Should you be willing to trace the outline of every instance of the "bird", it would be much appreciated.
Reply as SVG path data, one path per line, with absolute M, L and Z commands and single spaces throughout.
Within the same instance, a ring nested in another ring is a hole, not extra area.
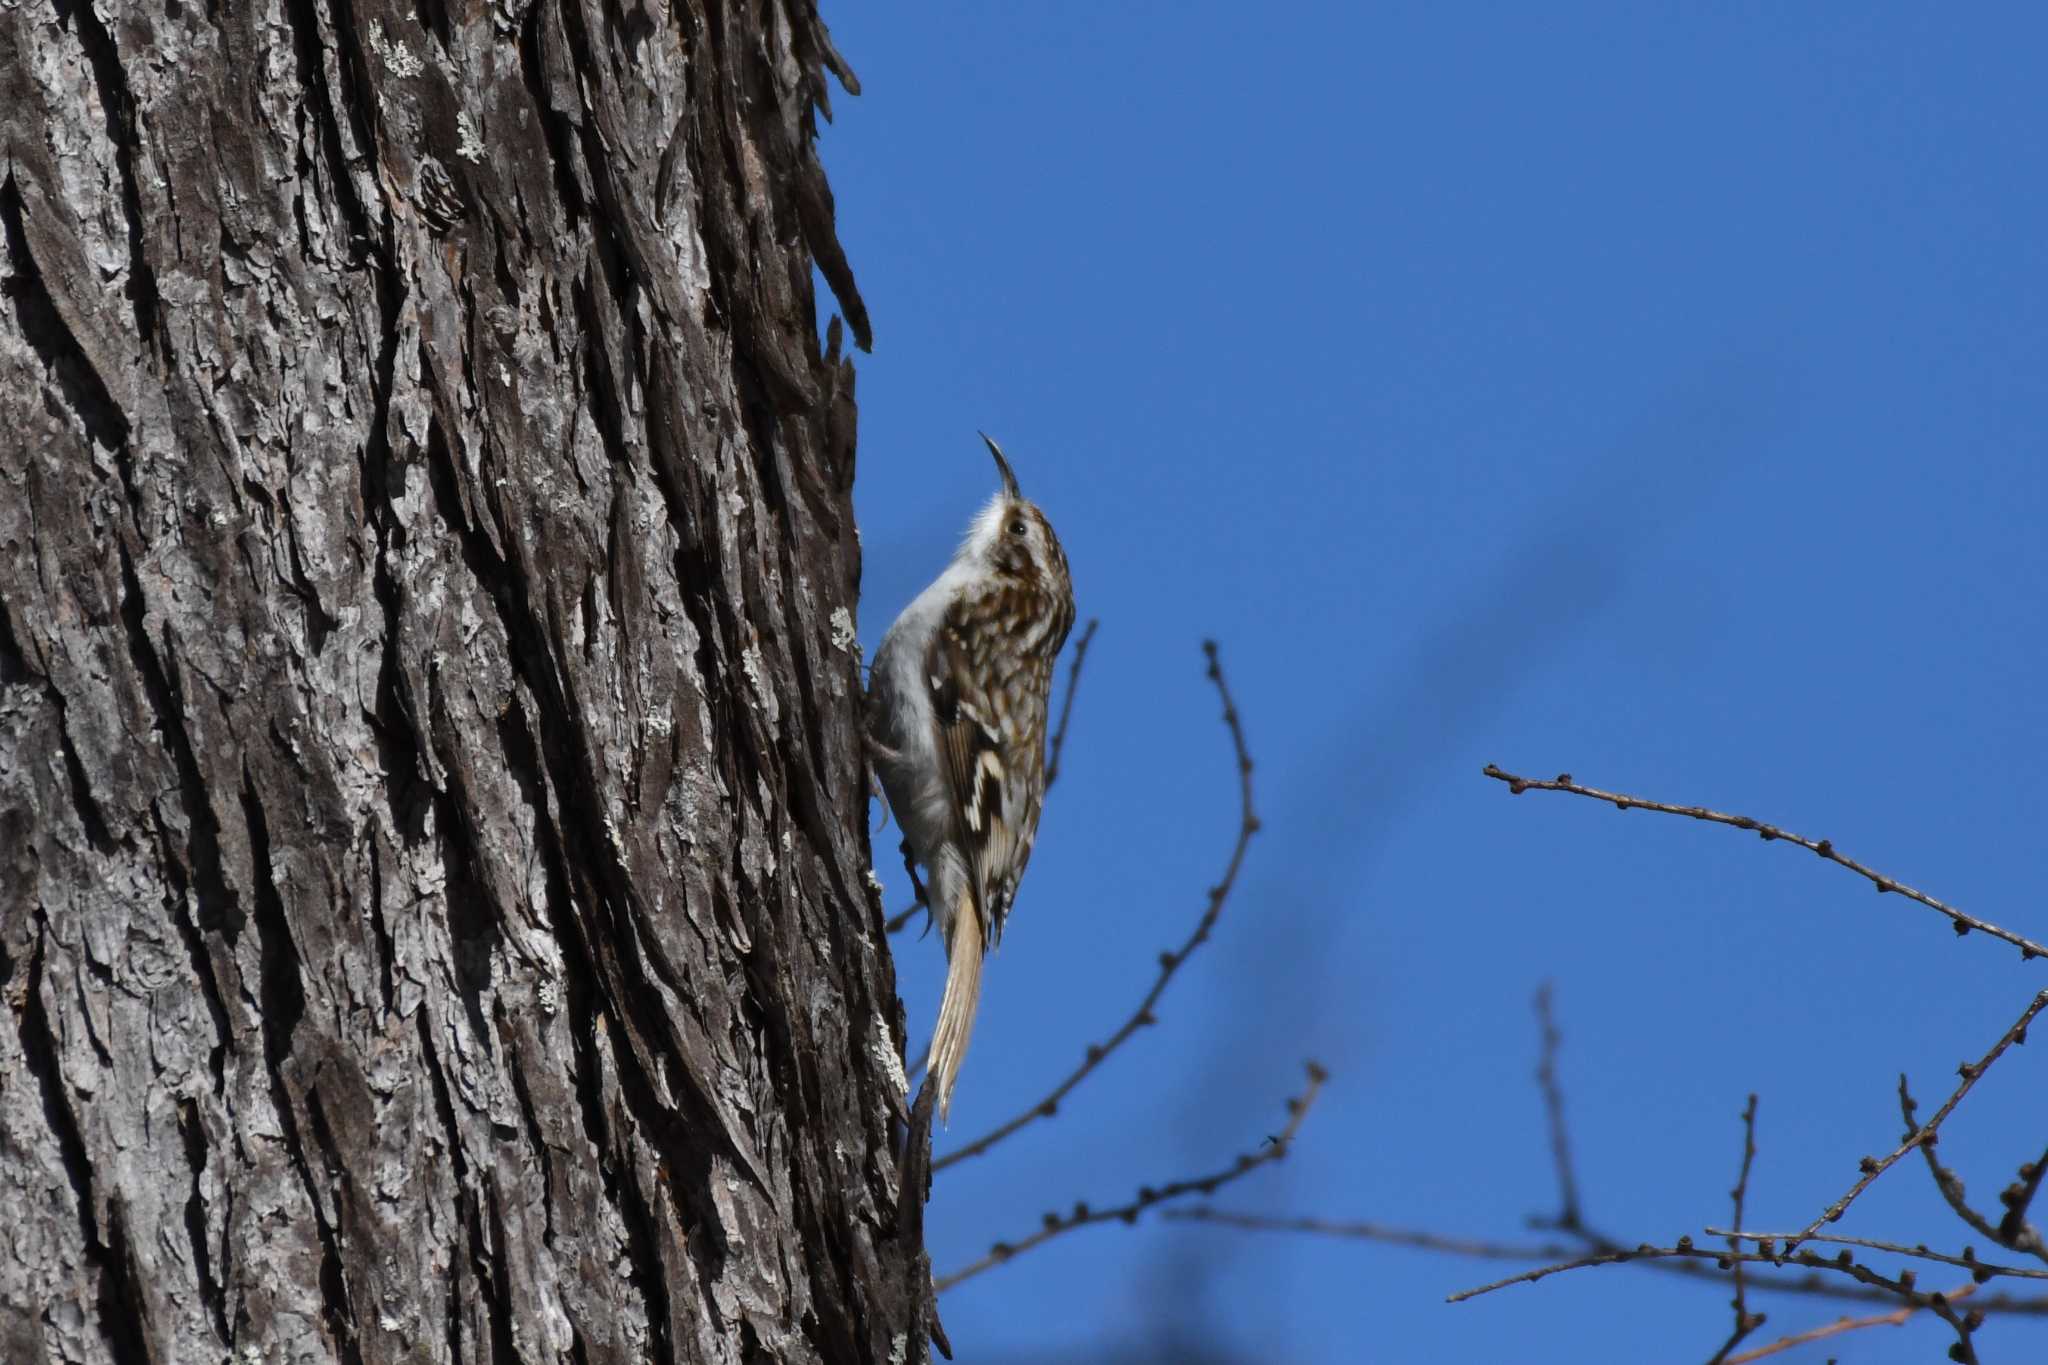
M 883 637 L 871 669 L 866 724 L 870 760 L 904 836 L 903 851 L 913 885 L 940 929 L 948 958 L 947 978 L 928 1056 L 942 1119 L 949 1119 L 951 1099 L 977 1014 L 984 957 L 999 943 L 1036 837 L 1045 788 L 1045 740 L 1053 665 L 1074 623 L 1075 607 L 1066 553 L 1045 514 L 1023 495 L 1002 447 L 983 432 L 1002 487 L 976 515 L 948 566 L 899 614 Z

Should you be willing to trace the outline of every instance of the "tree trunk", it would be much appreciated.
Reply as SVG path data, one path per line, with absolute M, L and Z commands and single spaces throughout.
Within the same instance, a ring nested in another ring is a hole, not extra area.
M 901 1360 L 921 1357 L 928 1284 L 914 1227 L 898 1232 L 891 1117 L 900 1105 L 902 1022 L 869 863 L 858 725 L 853 369 L 818 338 L 810 271 L 823 270 L 860 345 L 867 335 L 812 142 L 826 68 L 853 86 L 808 0 L 499 0 L 491 5 L 371 0 L 0 0 L 0 479 L 0 1358 L 8 1362 Z

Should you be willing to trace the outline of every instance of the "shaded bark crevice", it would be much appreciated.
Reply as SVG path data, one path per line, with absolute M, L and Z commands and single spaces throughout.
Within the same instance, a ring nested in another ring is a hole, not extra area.
M 648 1204 L 617 1157 L 632 1144 L 628 1134 L 615 1144 L 613 1130 L 616 1121 L 606 1114 L 603 1092 L 599 1017 L 587 1012 L 571 1015 L 575 1020 L 575 1081 L 584 1134 L 592 1150 L 604 1154 L 601 1168 L 603 1196 L 618 1216 L 633 1284 L 649 1305 L 647 1317 L 655 1358 L 667 1365 L 677 1360 L 668 1325 L 671 1317 L 667 1283 L 658 1249 L 661 1240 Z
M 187 862 L 177 851 L 179 842 L 165 823 L 162 811 L 150 811 L 152 841 L 156 864 L 164 870 L 167 890 L 164 910 L 178 937 L 195 980 L 199 985 L 213 1031 L 209 1049 L 208 1064 L 214 1097 L 223 1095 L 226 1083 L 225 1064 L 233 1032 L 213 960 L 205 940 L 206 929 L 190 911 L 194 900 Z
M 58 702 L 60 715 L 59 736 L 66 769 L 68 795 L 81 827 L 90 845 L 102 854 L 110 854 L 117 845 L 109 824 L 93 794 L 90 781 L 70 730 L 62 722 L 62 695 L 53 693 Z
M 94 1168 L 58 1064 L 59 1050 L 45 1001 L 48 925 L 38 916 L 35 939 L 26 967 L 25 994 L 19 1010 L 18 1031 L 24 1061 L 37 1086 L 41 1109 L 58 1150 L 73 1194 L 80 1234 L 89 1255 L 104 1252 L 93 1182 Z
M 47 681 L 46 675 L 39 669 L 32 666 L 18 634 L 4 598 L 0 598 L 0 686 L 24 683 L 34 680 Z
M 183 1209 L 184 1224 L 200 1295 L 212 1320 L 219 1344 L 224 1350 L 233 1339 L 226 1315 L 226 1292 L 224 1284 L 215 1272 L 205 1214 L 206 1202 L 204 1179 L 210 1156 L 207 1137 L 194 1105 L 188 1101 L 179 1106 L 178 1126 L 191 1176 L 189 1190 Z
M 12 279 L 6 291 L 13 296 L 16 330 L 39 359 L 45 371 L 57 379 L 69 411 L 79 419 L 95 445 L 110 452 L 125 449 L 130 431 L 129 417 L 117 401 L 81 340 L 73 333 L 51 293 L 30 244 L 25 200 L 14 170 L 0 180 L 0 230 L 4 232 Z
M 331 1194 L 331 1181 L 315 1177 L 315 1155 L 321 1156 L 321 1176 L 330 1176 L 342 1167 L 329 1134 L 324 1133 L 316 1088 L 304 1085 L 305 1064 L 294 1047 L 307 1007 L 303 960 L 296 942 L 290 916 L 278 889 L 268 822 L 252 778 L 245 768 L 241 799 L 254 865 L 253 920 L 260 951 L 259 1014 L 270 1081 L 270 1096 L 288 1163 L 296 1175 L 310 1209 L 320 1249 L 319 1282 L 328 1333 L 346 1365 L 363 1365 L 344 1247 L 337 1230 L 339 1197 Z M 320 1148 L 311 1151 L 300 1128 L 303 1113 Z
M 99 1261 L 99 1324 L 114 1365 L 160 1365 L 150 1343 L 158 1333 L 149 1299 L 142 1286 L 141 1270 L 136 1263 L 124 1197 L 116 1195 L 109 1199 L 106 1248 L 94 1258 Z
M 197 892 L 198 908 L 193 926 L 199 934 L 218 933 L 232 947 L 246 920 L 240 898 L 224 875 L 220 823 L 213 807 L 173 680 L 150 636 L 142 590 L 133 557 L 125 544 L 118 547 L 122 580 L 121 614 L 126 651 L 154 716 L 152 731 L 170 753 L 177 781 L 178 804 L 185 824 L 181 851 L 168 841 L 162 845 L 173 853 L 166 869 L 180 882 Z
M 130 301 L 136 333 L 146 346 L 157 344 L 156 316 L 159 303 L 155 273 L 144 246 L 144 215 L 134 161 L 139 149 L 134 117 L 134 102 L 114 37 L 96 13 L 91 0 L 78 0 L 74 3 L 54 5 L 60 20 L 75 24 L 86 57 L 92 69 L 97 97 L 103 111 L 104 133 L 112 149 L 121 184 L 121 202 L 126 218 L 130 276 L 124 289 Z
M 342 119 L 345 113 L 354 123 L 360 116 L 355 101 L 343 101 L 338 105 L 329 82 L 323 54 L 327 46 L 316 0 L 284 0 L 282 8 L 292 33 L 298 83 L 317 128 L 326 168 L 325 178 L 314 177 L 314 185 L 331 195 L 335 206 L 341 210 L 351 230 L 351 246 L 376 258 L 372 268 L 394 283 L 397 277 L 388 233 L 373 230 L 372 216 L 348 171 L 350 160 L 343 146 Z M 365 127 L 358 125 L 353 130 L 374 175 L 374 143 Z
M 350 1248 L 344 1239 L 346 1184 L 347 1175 L 315 1087 L 304 1097 L 307 1119 L 330 1181 L 339 1177 L 344 1189 L 333 1194 L 337 1217 L 331 1223 L 324 1211 L 324 1202 L 313 1182 L 313 1163 L 297 1139 L 297 1124 L 287 1125 L 287 1142 L 293 1143 L 293 1157 L 311 1204 L 319 1236 L 319 1292 L 326 1307 L 326 1324 L 345 1365 L 362 1365 L 362 1345 L 354 1286 L 350 1281 Z
M 522 1357 L 515 1343 L 511 1285 L 499 1283 L 496 1272 L 508 1262 L 506 1252 L 508 1241 L 501 1213 L 497 1183 L 494 1177 L 487 1174 L 484 1179 L 484 1203 L 488 1211 L 491 1255 L 481 1263 L 480 1276 L 489 1306 L 494 1360 L 517 1361 Z
M 306 1010 L 304 966 L 294 939 L 290 918 L 277 886 L 267 819 L 252 778 L 245 767 L 239 795 L 254 862 L 253 919 L 260 947 L 260 1011 L 267 1058 L 273 1077 L 282 1077 L 292 1064 L 294 1036 Z M 291 1105 L 279 1103 L 280 1116 L 289 1116 Z
M 480 1205 L 480 1185 L 488 1176 L 475 1170 L 465 1151 L 465 1139 L 474 1120 L 458 1116 L 440 1052 L 433 1040 L 434 1021 L 429 1011 L 422 1011 L 418 1017 L 420 1048 L 442 1134 L 440 1146 L 452 1166 L 458 1187 L 455 1214 L 463 1233 L 462 1262 L 470 1285 L 489 1301 L 493 1323 L 503 1314 L 493 1273 L 493 1256 L 484 1236 Z M 458 1325 L 466 1316 L 459 1304 L 451 1302 L 449 1312 L 451 1359 L 463 1360 Z M 459 1290 L 463 1277 L 459 1272 L 451 1278 L 451 1286 Z M 504 1358 L 518 1360 L 516 1354 Z
M 546 37 L 542 25 L 559 11 L 552 6 L 538 4 L 531 6 L 518 31 L 521 81 L 540 125 L 549 153 L 549 168 L 557 203 L 566 216 L 566 226 L 572 231 L 578 230 L 588 213 L 587 199 L 582 182 L 573 174 L 576 131 L 570 108 L 559 106 L 550 91 L 554 83 Z

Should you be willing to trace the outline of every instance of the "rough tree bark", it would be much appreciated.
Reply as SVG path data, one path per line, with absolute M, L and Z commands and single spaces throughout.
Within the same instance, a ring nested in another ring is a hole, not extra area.
M 902 1024 L 869 861 L 856 713 L 853 370 L 817 333 L 811 268 L 823 269 L 860 344 L 867 335 L 812 142 L 827 69 L 852 86 L 809 0 L 255 0 L 0 0 L 0 977 L 0 1358 L 8 1362 L 902 1360 L 921 1356 L 922 1251 L 896 1228 L 891 1116 L 899 1102 Z

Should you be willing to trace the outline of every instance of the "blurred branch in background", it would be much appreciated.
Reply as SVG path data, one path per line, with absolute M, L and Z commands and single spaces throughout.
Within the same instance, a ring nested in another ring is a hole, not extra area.
M 1239 713 L 1221 670 L 1215 641 L 1203 642 L 1207 675 L 1217 688 L 1223 704 L 1223 717 L 1233 744 L 1239 787 L 1241 821 L 1221 879 L 1209 889 L 1205 908 L 1188 937 L 1176 948 L 1160 952 L 1156 978 L 1131 1015 L 1106 1039 L 1087 1048 L 1083 1061 L 1042 1099 L 989 1132 L 934 1161 L 934 1172 L 983 1152 L 1037 1120 L 1054 1116 L 1061 1101 L 1106 1059 L 1141 1028 L 1158 1023 L 1155 1008 L 1178 969 L 1208 939 L 1239 874 L 1251 840 L 1261 826 L 1253 804 L 1252 776 L 1253 764 L 1244 739 Z M 1080 660 L 1077 654 L 1074 672 L 1078 674 Z
M 1563 1095 L 1555 1064 L 1561 1033 L 1555 1022 L 1551 983 L 1545 982 L 1538 989 L 1534 1000 L 1540 1026 L 1541 1051 L 1536 1077 L 1543 1096 L 1549 1124 L 1550 1143 L 1559 1191 L 1560 1211 L 1553 1219 L 1530 1218 L 1531 1227 L 1577 1232 L 1583 1225 L 1568 1131 L 1563 1112 Z
M 1280 1217 L 1224 1210 L 1209 1206 L 1170 1210 L 1161 1215 L 1168 1220 L 1206 1223 L 1247 1230 L 1293 1232 L 1375 1242 L 1471 1258 L 1519 1261 L 1544 1261 L 1571 1257 L 1581 1249 L 1561 1242 L 1517 1243 L 1451 1236 L 1367 1221 L 1341 1221 L 1310 1217 Z
M 1737 1182 L 1732 1190 L 1733 1227 L 1703 1227 L 1702 1236 L 1726 1239 L 1726 1249 L 1708 1249 L 1687 1236 L 1670 1245 L 1628 1244 L 1591 1226 L 1582 1209 L 1556 1060 L 1561 1039 L 1548 983 L 1535 996 L 1541 1043 L 1536 1076 L 1543 1099 L 1557 1184 L 1558 1213 L 1528 1219 L 1531 1226 L 1565 1234 L 1569 1241 L 1532 1246 L 1327 1218 L 1273 1217 L 1200 1207 L 1167 1211 L 1166 1218 L 1370 1241 L 1471 1258 L 1542 1261 L 1529 1270 L 1448 1296 L 1453 1303 L 1576 1269 L 1628 1263 L 1733 1285 L 1734 1326 L 1707 1365 L 1742 1365 L 1812 1342 L 1875 1326 L 1900 1325 L 1923 1311 L 1939 1317 L 1956 1335 L 1948 1356 L 1959 1362 L 1977 1362 L 1975 1334 L 1993 1316 L 2048 1316 L 2048 1295 L 1982 1294 L 1977 1287 L 1995 1279 L 2048 1280 L 2048 1270 L 1980 1260 L 1970 1245 L 1955 1254 L 1915 1243 L 1824 1233 L 1872 1183 L 1916 1147 L 1923 1153 L 1937 1189 L 1966 1226 L 2004 1247 L 2048 1263 L 2048 1245 L 2025 1217 L 2044 1180 L 2048 1157 L 2023 1163 L 2001 1197 L 2007 1211 L 1997 1225 L 1967 1205 L 1961 1181 L 1933 1156 L 1941 1128 L 1988 1069 L 2015 1045 L 2023 1044 L 2036 1017 L 2048 1006 L 2048 990 L 2037 991 L 2017 1018 L 1981 1057 L 1958 1066 L 1961 1082 L 1926 1124 L 1918 1124 L 1905 1077 L 1900 1079 L 1900 1102 L 1907 1129 L 1898 1146 L 1883 1158 L 1863 1156 L 1858 1180 L 1802 1230 L 1785 1235 L 1743 1230 L 1747 1190 L 1756 1155 L 1757 1097 L 1751 1094 L 1743 1112 L 1743 1147 Z M 2048 955 L 2036 941 L 1976 918 L 1836 852 L 1828 840 L 1813 840 L 1752 819 L 1581 786 L 1567 774 L 1549 781 L 1523 778 L 1488 764 L 1483 772 L 1517 794 L 1532 790 L 1558 791 L 1611 803 L 1621 810 L 1642 809 L 1752 830 L 1767 840 L 1793 843 L 1948 917 L 1959 935 L 1980 931 L 2020 947 L 2024 960 Z M 1750 1291 L 1897 1303 L 1885 1314 L 1836 1320 L 1736 1355 L 1736 1348 L 1766 1320 L 1747 1306 Z M 1969 1282 L 1951 1291 L 1922 1291 L 1911 1265 L 1879 1267 L 1858 1251 L 1965 1269 Z M 1832 1255 L 1810 1247 L 1810 1243 L 1836 1248 Z

